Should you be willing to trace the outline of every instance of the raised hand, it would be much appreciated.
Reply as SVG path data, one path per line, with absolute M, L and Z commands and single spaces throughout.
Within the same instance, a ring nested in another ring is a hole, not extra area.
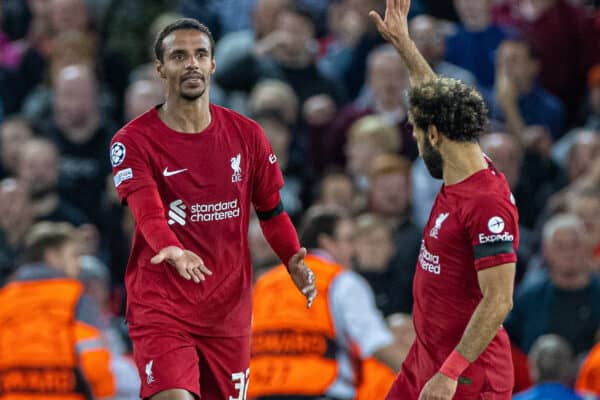
M 386 0 L 386 10 L 383 20 L 381 17 L 376 11 L 370 11 L 369 15 L 373 20 L 382 36 L 387 40 L 396 46 L 401 45 L 410 40 L 408 29 L 408 25 L 407 18 L 410 6 L 410 0 Z
M 315 285 L 315 276 L 311 269 L 306 265 L 304 261 L 307 251 L 305 248 L 301 248 L 298 253 L 291 257 L 288 264 L 288 269 L 295 285 L 307 299 L 307 308 L 310 308 L 317 294 L 317 291 Z
M 151 264 L 158 264 L 163 262 L 167 262 L 173 266 L 184 279 L 188 280 L 193 279 L 196 284 L 206 279 L 205 275 L 212 275 L 212 273 L 205 265 L 202 259 L 197 255 L 189 250 L 185 250 L 175 246 L 169 246 L 160 250 L 158 254 L 151 259 Z

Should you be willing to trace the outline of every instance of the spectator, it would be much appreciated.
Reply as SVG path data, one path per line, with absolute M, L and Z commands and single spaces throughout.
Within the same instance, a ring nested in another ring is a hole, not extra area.
M 110 273 L 107 267 L 98 259 L 92 256 L 85 255 L 80 257 L 80 270 L 78 277 L 84 287 L 84 293 L 92 299 L 99 308 L 99 327 L 107 343 L 107 347 L 111 354 L 111 369 L 115 377 L 116 389 L 114 400 L 132 400 L 139 399 L 140 381 L 138 373 L 132 358 L 132 347 L 127 335 L 127 328 L 123 320 L 112 312 L 110 306 Z
M 255 119 L 263 129 L 270 143 L 274 153 L 283 174 L 285 185 L 280 191 L 281 199 L 289 216 L 294 221 L 299 219 L 302 208 L 302 191 L 304 187 L 303 175 L 303 171 L 292 164 L 290 158 L 290 145 L 292 138 L 291 128 L 286 123 L 283 116 L 275 112 L 255 115 Z
M 436 74 L 446 76 L 460 80 L 467 85 L 476 86 L 477 82 L 476 78 L 470 71 L 444 60 L 445 46 L 444 39 L 442 35 L 440 23 L 435 19 L 428 15 L 420 15 L 411 19 L 409 23 L 409 28 L 410 36 L 427 62 L 432 68 Z
M 597 275 L 592 273 L 590 266 L 591 253 L 585 243 L 585 228 L 581 220 L 573 214 L 560 214 L 553 217 L 544 225 L 543 236 L 543 248 L 545 260 L 547 264 L 547 273 L 537 270 L 537 278 L 530 276 L 528 281 L 523 282 L 514 302 L 514 307 L 504 324 L 511 339 L 525 352 L 529 352 L 536 339 L 546 333 L 555 333 L 564 338 L 578 355 L 590 350 L 594 343 L 596 333 L 600 327 L 600 280 Z
M 15 175 L 17 167 L 20 150 L 23 144 L 33 136 L 32 128 L 27 120 L 18 116 L 13 116 L 4 120 L 0 126 L 0 176 L 4 177 Z
M 377 156 L 384 154 L 393 154 L 397 152 L 401 145 L 396 127 L 387 123 L 383 117 L 374 115 L 369 115 L 358 120 L 350 127 L 349 134 L 349 138 L 346 146 L 347 160 L 346 171 L 353 177 L 355 184 L 359 191 L 364 192 L 368 189 L 369 183 L 368 178 L 370 165 Z
M 598 158 L 600 154 L 600 136 L 593 132 L 585 130 L 578 130 L 569 137 L 563 146 L 567 154 L 566 164 L 560 174 L 550 181 L 541 186 L 538 190 L 536 203 L 541 204 L 545 204 L 548 200 L 548 206 L 552 206 L 559 201 L 564 195 L 566 191 L 574 188 L 590 178 L 594 168 L 594 163 Z
M 567 0 L 529 0 L 525 1 L 509 0 L 498 4 L 494 11 L 494 21 L 500 25 L 518 30 L 538 57 L 539 63 L 539 82 L 542 87 L 559 98 L 566 107 L 567 121 L 573 122 L 583 99 L 586 74 L 590 67 L 600 61 L 600 30 L 594 29 L 592 20 L 582 7 L 578 6 Z
M 4 279 L 12 272 L 17 263 L 17 258 L 23 248 L 25 235 L 33 223 L 33 216 L 32 207 L 26 187 L 20 182 L 13 178 L 6 178 L 0 182 L 0 215 L 3 215 L 0 219 L 0 287 Z
M 3 395 L 18 397 L 42 391 L 49 396 L 80 398 L 107 398 L 115 394 L 114 377 L 110 369 L 110 354 L 103 344 L 101 332 L 97 328 L 97 312 L 90 300 L 81 295 L 83 289 L 81 283 L 75 279 L 79 271 L 79 263 L 73 228 L 66 224 L 43 222 L 34 226 L 26 239 L 25 264 L 19 267 L 10 283 L 0 290 L 2 320 L 6 321 L 0 331 L 0 352 L 3 356 L 4 377 L 13 376 L 18 384 L 3 387 Z M 40 374 L 56 384 L 48 386 L 39 381 Z M 24 364 L 36 369 L 23 368 Z
M 379 310 L 386 318 L 395 314 L 410 314 L 412 310 L 406 311 L 406 305 L 401 303 L 405 298 L 410 297 L 406 292 L 412 290 L 403 285 L 404 278 L 399 269 L 393 268 L 391 263 L 395 250 L 391 228 L 383 218 L 374 214 L 365 213 L 358 216 L 355 220 L 356 230 L 354 236 L 353 243 L 355 250 L 355 261 L 352 268 L 363 277 L 369 284 L 375 296 L 375 304 Z
M 86 5 L 84 0 L 53 0 L 46 2 L 36 2 L 36 19 L 39 26 L 38 31 L 29 38 L 31 45 L 26 52 L 19 69 L 19 78 L 23 84 L 22 93 L 17 94 L 22 100 L 30 91 L 44 80 L 48 67 L 51 55 L 62 50 L 62 45 L 56 40 L 63 34 L 69 32 L 77 32 L 86 37 L 86 41 L 97 54 L 95 66 L 99 74 L 110 89 L 114 93 L 120 98 L 126 87 L 127 67 L 124 63 L 125 57 L 112 51 L 108 51 L 98 46 L 99 40 L 98 34 L 91 25 Z M 77 63 L 83 63 L 83 60 L 77 60 Z
M 491 89 L 494 84 L 494 55 L 497 48 L 506 38 L 507 34 L 504 30 L 493 23 L 491 14 L 492 0 L 454 0 L 454 6 L 459 17 L 461 25 L 457 26 L 455 33 L 446 40 L 446 60 L 473 73 L 481 87 Z
M 496 61 L 496 77 L 493 95 L 488 99 L 491 117 L 496 120 L 505 123 L 508 132 L 515 136 L 524 146 L 527 140 L 523 136 L 526 127 L 532 125 L 540 125 L 549 131 L 554 139 L 558 139 L 564 133 L 565 123 L 565 113 L 560 100 L 544 90 L 536 82 L 539 66 L 538 62 L 529 45 L 523 41 L 510 39 L 504 41 L 498 49 Z
M 411 164 L 407 159 L 396 155 L 381 155 L 373 160 L 370 166 L 369 191 L 368 198 L 369 210 L 385 220 L 389 225 L 392 231 L 394 253 L 386 267 L 388 272 L 380 277 L 391 275 L 385 285 L 392 285 L 396 287 L 395 293 L 389 292 L 397 306 L 397 313 L 412 314 L 413 299 L 412 294 L 412 284 L 418 255 L 421 244 L 421 231 L 412 221 L 410 216 L 411 202 L 411 183 L 410 172 Z
M 585 396 L 588 395 L 593 395 L 600 396 L 600 379 L 598 379 L 600 372 L 600 343 L 599 341 L 590 352 L 584 361 L 580 369 L 575 387 L 578 392 Z
M 104 191 L 104 177 L 110 173 L 110 166 L 106 161 L 106 152 L 111 136 L 116 131 L 109 119 L 101 115 L 97 103 L 97 82 L 90 68 L 84 65 L 70 65 L 61 70 L 53 86 L 54 98 L 53 118 L 45 134 L 57 144 L 60 154 L 60 170 L 59 187 L 61 195 L 73 204 L 77 204 L 94 223 L 100 223 L 102 219 L 100 202 Z
M 369 358 L 378 360 L 382 368 L 386 365 L 396 370 L 400 367 L 407 349 L 394 343 L 394 337 L 376 308 L 368 284 L 349 268 L 353 251 L 352 242 L 354 227 L 351 219 L 336 210 L 313 209 L 308 211 L 301 229 L 301 241 L 311 250 L 305 260 L 315 274 L 317 287 L 321 296 L 317 297 L 311 309 L 306 309 L 293 291 L 285 266 L 280 265 L 268 272 L 257 282 L 254 292 L 254 308 L 252 332 L 252 354 L 251 358 L 249 396 L 255 398 L 284 399 L 288 396 L 329 397 L 341 399 L 355 399 L 361 381 L 352 365 L 358 365 L 368 368 L 364 361 Z M 393 381 L 393 375 L 389 369 L 383 369 L 385 385 L 375 388 L 382 398 Z M 307 343 L 295 349 L 289 348 L 285 343 Z M 290 378 L 282 380 L 271 379 L 283 372 Z M 273 367 L 284 364 L 285 372 Z M 370 385 L 377 377 L 371 376 L 372 380 L 363 382 Z M 327 343 L 331 343 L 331 351 L 327 351 Z M 281 341 L 282 335 L 290 339 Z
M 593 263 L 597 272 L 600 272 L 600 187 L 596 185 L 589 187 L 585 187 L 574 191 L 573 195 L 568 203 L 568 211 L 578 215 L 585 225 L 587 234 L 586 239 L 588 248 L 592 249 L 593 255 Z
M 31 139 L 24 143 L 21 149 L 17 171 L 17 178 L 27 187 L 31 200 L 31 204 L 35 221 L 41 221 L 68 222 L 76 226 L 89 222 L 86 216 L 76 206 L 61 198 L 58 192 L 59 154 L 55 144 L 48 139 Z
M 249 113 L 252 115 L 259 115 L 264 113 L 275 112 L 280 114 L 289 126 L 297 126 L 299 103 L 298 98 L 290 85 L 282 81 L 274 79 L 266 79 L 257 83 L 254 87 L 250 95 L 248 103 Z
M 215 57 L 225 69 L 229 63 L 234 61 L 237 55 L 251 50 L 255 45 L 260 47 L 260 43 L 263 39 L 267 42 L 274 39 L 274 36 L 269 37 L 276 29 L 276 22 L 281 11 L 292 5 L 291 0 L 255 0 L 253 5 L 252 18 L 252 29 L 245 29 L 233 31 L 226 34 L 218 41 L 215 51 Z
M 327 121 L 322 121 L 318 124 L 310 124 L 310 153 L 311 163 L 317 172 L 322 172 L 327 166 L 344 166 L 346 162 L 344 151 L 350 127 L 359 119 L 368 115 L 377 115 L 382 118 L 388 123 L 396 126 L 401 145 L 398 151 L 412 160 L 416 158 L 417 154 L 416 142 L 412 136 L 412 132 L 407 125 L 406 104 L 405 92 L 409 88 L 407 71 L 400 57 L 392 46 L 386 45 L 374 50 L 368 57 L 367 83 L 364 96 L 343 108 Z
M 347 212 L 351 212 L 355 207 L 355 189 L 351 178 L 343 172 L 334 170 L 324 175 L 319 184 L 318 197 L 315 203 L 317 205 L 325 207 L 338 208 L 345 210 Z
M 564 339 L 557 335 L 549 334 L 538 337 L 532 347 L 529 356 L 533 378 L 535 385 L 534 387 L 513 397 L 514 400 L 584 400 L 570 389 L 570 380 L 572 377 L 573 361 L 573 354 L 569 345 Z
M 301 105 L 312 96 L 324 94 L 340 104 L 344 97 L 336 83 L 324 77 L 318 70 L 316 64 L 316 49 L 315 24 L 310 13 L 299 7 L 287 7 L 279 13 L 276 20 L 276 28 L 270 41 L 256 43 L 254 48 L 239 54 L 237 58 L 229 64 L 222 65 L 217 69 L 214 77 L 217 84 L 226 91 L 238 90 L 249 92 L 258 81 L 263 78 L 274 78 L 282 80 L 289 84 L 298 96 Z
M 151 108 L 164 102 L 164 92 L 161 83 L 156 80 L 151 80 L 141 79 L 130 84 L 127 89 L 125 95 L 125 105 L 124 116 L 126 121 L 130 121 L 145 112 Z

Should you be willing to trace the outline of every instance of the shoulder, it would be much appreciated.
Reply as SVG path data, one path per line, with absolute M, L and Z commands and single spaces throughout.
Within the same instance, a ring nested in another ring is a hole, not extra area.
M 115 143 L 117 141 L 134 141 L 143 136 L 144 136 L 148 129 L 153 124 L 156 117 L 156 112 L 154 108 L 152 108 L 127 123 L 120 129 L 116 133 L 113 137 L 111 143 Z
M 355 299 L 373 295 L 372 294 L 370 287 L 368 283 L 364 278 L 354 271 L 350 270 L 344 270 L 335 276 L 330 287 L 330 293 L 334 298 L 337 295 L 346 297 L 346 295 Z
M 260 127 L 258 123 L 250 118 L 243 115 L 231 109 L 213 104 L 211 104 L 211 109 L 215 116 L 221 124 L 226 125 L 233 125 L 239 128 L 255 130 L 260 130 Z

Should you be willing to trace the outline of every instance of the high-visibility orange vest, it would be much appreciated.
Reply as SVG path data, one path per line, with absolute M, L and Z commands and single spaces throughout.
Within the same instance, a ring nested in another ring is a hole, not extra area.
M 594 346 L 594 347 L 586 358 L 580 370 L 579 375 L 575 387 L 578 392 L 585 393 L 592 393 L 596 395 L 600 395 L 600 343 Z
M 344 270 L 342 266 L 324 261 L 309 254 L 304 260 L 315 274 L 315 282 L 318 294 L 311 308 L 306 309 L 306 300 L 293 283 L 285 266 L 281 265 L 268 272 L 259 279 L 254 289 L 250 373 L 248 396 L 252 398 L 271 395 L 296 395 L 317 396 L 325 394 L 338 375 L 338 367 L 336 359 L 337 347 L 335 327 L 329 306 L 329 288 L 335 277 Z
M 356 398 L 358 400 L 384 400 L 386 397 L 395 379 L 395 373 L 391 368 L 372 357 L 370 357 L 363 361 L 361 365 L 361 379 L 357 389 Z
M 105 349 L 97 349 L 96 344 L 100 337 L 97 329 L 75 320 L 76 307 L 83 290 L 82 285 L 74 279 L 63 278 L 34 281 L 12 282 L 0 290 L 0 400 L 82 400 L 92 398 L 92 393 L 98 397 L 114 395 L 114 377 L 106 372 L 109 360 L 109 356 Z M 83 376 L 87 371 L 94 371 L 91 376 L 98 382 L 91 382 Z

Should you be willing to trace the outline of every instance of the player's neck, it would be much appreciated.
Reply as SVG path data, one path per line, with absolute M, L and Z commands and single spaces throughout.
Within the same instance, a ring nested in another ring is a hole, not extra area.
M 478 143 L 447 143 L 442 151 L 442 156 L 444 161 L 443 174 L 443 180 L 446 185 L 452 185 L 460 182 L 477 172 L 489 168 Z
M 211 121 L 211 115 L 209 106 L 208 93 L 206 93 L 195 101 L 188 101 L 172 96 L 167 98 L 164 104 L 159 110 L 159 116 L 164 123 L 170 128 L 176 131 L 186 133 L 197 133 L 201 132 L 208 127 Z

